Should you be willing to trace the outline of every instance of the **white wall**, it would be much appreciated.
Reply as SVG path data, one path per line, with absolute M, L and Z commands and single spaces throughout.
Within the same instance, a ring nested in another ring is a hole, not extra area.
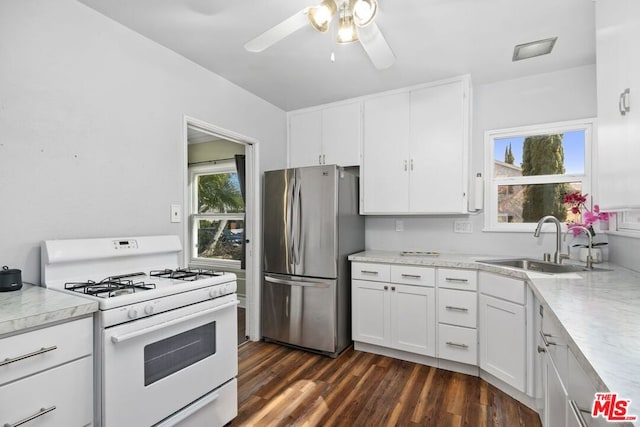
M 158 234 L 167 233 L 182 235 L 183 225 L 169 223 L 169 205 L 184 201 L 183 116 L 187 115 L 260 141 L 261 170 L 284 167 L 286 157 L 286 117 L 283 111 L 214 74 L 137 34 L 73 0 L 0 0 L 0 264 L 23 269 L 23 280 L 38 283 L 40 263 L 39 243 L 46 239 Z
M 488 130 L 551 122 L 596 117 L 596 74 L 595 65 L 484 85 L 474 86 L 473 102 L 471 162 L 471 176 L 483 171 L 484 132 Z M 450 217 L 366 217 L 366 249 L 411 250 L 430 250 L 453 251 L 477 254 L 541 256 L 543 252 L 552 252 L 555 245 L 553 235 L 546 235 L 536 240 L 531 233 L 510 233 L 482 232 L 484 217 L 482 213 L 477 215 Z M 455 219 L 471 220 L 473 224 L 473 234 L 453 233 L 453 223 Z M 395 223 L 397 219 L 404 221 L 404 232 L 395 232 Z

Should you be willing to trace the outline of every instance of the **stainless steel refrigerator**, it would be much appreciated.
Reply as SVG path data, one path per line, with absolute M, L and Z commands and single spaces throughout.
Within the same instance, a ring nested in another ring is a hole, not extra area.
M 264 270 L 262 288 L 262 335 L 264 339 L 323 353 L 334 357 L 351 344 L 351 330 L 350 267 L 346 256 L 364 249 L 364 218 L 358 214 L 358 176 L 335 165 L 318 166 L 270 171 L 264 173 L 263 219 L 264 241 Z

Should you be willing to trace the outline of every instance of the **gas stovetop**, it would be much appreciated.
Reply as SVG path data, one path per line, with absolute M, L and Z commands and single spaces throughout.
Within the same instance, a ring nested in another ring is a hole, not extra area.
M 171 284 L 176 285 L 176 281 L 187 281 L 191 282 L 225 275 L 227 273 L 207 269 L 181 268 L 173 269 L 152 270 L 148 275 L 143 272 L 137 272 L 107 277 L 97 282 L 92 280 L 68 282 L 64 283 L 64 289 L 89 295 L 102 298 L 111 298 L 141 292 L 157 289 L 156 283 L 160 281 L 160 285 L 167 285 L 167 281 L 162 279 L 171 279 Z

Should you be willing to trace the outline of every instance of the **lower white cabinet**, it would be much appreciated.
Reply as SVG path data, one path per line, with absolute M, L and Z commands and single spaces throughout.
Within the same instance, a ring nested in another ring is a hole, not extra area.
M 424 267 L 353 262 L 352 267 L 352 337 L 354 341 L 376 345 L 427 356 L 435 356 L 436 338 L 435 269 Z
M 435 289 L 430 287 L 416 286 L 357 280 L 352 280 L 352 336 L 353 340 L 429 356 L 435 356 Z
M 0 339 L 0 418 L 0 425 L 5 426 L 23 425 L 31 427 L 60 426 L 82 426 L 91 425 L 93 421 L 93 318 L 84 318 L 65 323 L 47 327 Z
M 527 354 L 526 311 L 524 306 L 526 285 L 524 281 L 494 275 L 480 271 L 479 278 L 479 285 L 481 293 L 479 297 L 479 359 L 481 369 L 489 373 L 520 391 L 526 392 L 527 366 Z M 498 282 L 502 286 L 495 286 Z
M 543 379 L 544 401 L 545 408 L 544 413 L 544 427 L 565 427 L 567 418 L 567 393 L 559 373 L 549 354 L 544 357 L 543 368 Z

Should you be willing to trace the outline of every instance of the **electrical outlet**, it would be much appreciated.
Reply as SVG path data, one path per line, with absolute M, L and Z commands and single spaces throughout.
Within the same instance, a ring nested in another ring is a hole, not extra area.
M 395 231 L 398 232 L 403 232 L 404 230 L 404 224 L 402 220 L 396 220 L 395 223 Z
M 454 232 L 457 233 L 472 233 L 473 231 L 472 221 L 467 221 L 457 220 L 458 221 L 454 221 Z
M 180 223 L 182 215 L 181 214 L 181 205 L 177 204 L 172 204 L 171 207 L 171 214 L 170 221 L 173 223 Z

